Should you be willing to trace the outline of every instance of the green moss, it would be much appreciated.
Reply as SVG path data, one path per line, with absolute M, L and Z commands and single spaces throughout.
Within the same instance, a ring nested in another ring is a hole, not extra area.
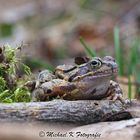
M 10 63 L 14 61 L 15 57 L 15 51 L 12 47 L 7 44 L 8 45 L 3 46 L 5 47 L 4 50 L 5 61 L 8 63 Z
M 30 79 L 31 73 L 30 68 L 21 62 L 16 58 L 16 54 L 18 49 L 16 48 L 14 48 L 9 45 L 4 45 L 1 49 L 2 51 L 0 55 L 1 55 L 5 58 L 0 62 L 0 102 L 8 103 L 15 102 L 29 102 L 30 100 L 30 94 L 28 90 L 23 86 L 25 82 L 26 82 Z M 22 65 L 23 67 L 24 75 L 23 77 L 19 79 L 18 74 L 16 73 L 18 69 L 17 69 L 19 65 Z M 28 78 L 23 78 L 26 76 L 28 76 Z
M 0 93 L 4 91 L 6 87 L 6 82 L 3 77 L 0 77 Z
M 17 102 L 30 102 L 31 98 L 30 100 L 30 94 L 27 89 L 23 88 L 17 88 L 14 92 L 14 101 Z

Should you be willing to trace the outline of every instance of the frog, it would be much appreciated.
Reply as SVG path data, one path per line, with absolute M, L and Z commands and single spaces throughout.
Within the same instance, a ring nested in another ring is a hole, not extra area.
M 37 77 L 36 76 L 36 81 L 35 79 L 31 81 L 27 81 L 24 85 L 24 87 L 27 87 L 32 93 L 33 90 L 38 88 L 41 84 L 46 82 L 51 81 L 51 80 L 56 78 L 55 74 L 54 76 L 53 74 L 50 70 L 46 69 L 46 70 L 39 71 L 39 73 Z
M 118 72 L 118 68 L 117 63 L 116 63 L 114 58 L 110 56 L 106 56 L 103 58 L 98 57 L 94 57 L 91 59 L 87 59 L 77 65 L 63 65 L 57 66 L 53 74 L 51 74 L 52 78 L 50 78 L 47 81 L 43 82 L 36 88 L 32 91 L 32 101 L 46 101 L 46 100 L 55 98 L 59 96 L 61 98 L 65 100 L 98 100 L 107 99 L 112 100 L 114 101 L 119 100 L 123 103 L 124 103 L 123 94 L 122 90 L 117 82 L 113 81 L 111 77 L 116 77 Z M 47 74 L 46 77 L 48 76 Z
M 46 70 L 41 71 L 38 76 L 35 84 L 35 88 L 37 88 L 43 83 L 50 81 L 57 78 L 56 77 L 55 74 L 54 76 L 52 72 L 46 69 Z

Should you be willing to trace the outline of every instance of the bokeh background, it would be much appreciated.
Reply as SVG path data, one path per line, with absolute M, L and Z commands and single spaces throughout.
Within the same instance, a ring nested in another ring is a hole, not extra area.
M 116 58 L 119 68 L 119 75 L 118 80 L 122 87 L 124 91 L 126 97 L 133 98 L 138 97 L 139 93 L 140 81 L 140 54 L 140 46 L 139 42 L 140 32 L 140 1 L 138 0 L 76 0 L 7 0 L 0 0 L 0 44 L 1 46 L 7 43 L 13 47 L 22 46 L 22 53 L 23 59 L 26 64 L 30 66 L 33 72 L 37 72 L 40 70 L 47 68 L 51 70 L 57 65 L 62 64 L 68 64 L 73 63 L 73 58 L 77 56 L 85 56 L 89 52 L 84 48 L 79 39 L 81 36 L 88 47 L 92 52 L 98 56 L 102 57 L 106 55 L 111 55 Z
M 91 57 L 91 54 L 95 56 L 103 57 L 106 55 L 110 55 L 114 57 L 118 63 L 119 71 L 117 80 L 122 88 L 125 98 L 136 98 L 140 99 L 140 0 L 0 0 L 0 47 L 8 43 L 13 48 L 22 46 L 22 49 L 19 55 L 21 56 L 23 61 L 31 68 L 33 74 L 38 74 L 39 70 L 47 69 L 54 70 L 55 66 L 62 64 L 70 64 L 74 62 L 74 57 L 81 56 L 87 56 Z M 51 124 L 44 122 L 40 124 L 31 122 L 33 124 L 22 122 L 24 123 L 14 124 L 13 122 L 5 124 L 1 122 L 0 129 L 0 140 L 16 140 L 20 139 L 27 140 L 34 140 L 39 139 L 38 133 L 42 130 L 49 130 L 53 131 L 53 129 L 57 131 L 63 130 L 65 132 L 73 128 L 77 124 L 69 125 L 57 125 L 57 123 Z M 80 37 L 82 37 L 82 41 L 84 45 L 80 42 Z

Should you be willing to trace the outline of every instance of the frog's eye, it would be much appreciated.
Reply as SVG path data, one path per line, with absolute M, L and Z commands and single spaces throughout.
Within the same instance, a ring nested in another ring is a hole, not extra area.
M 101 66 L 101 62 L 98 60 L 94 60 L 91 62 L 91 66 L 96 67 L 100 67 Z
M 95 60 L 90 63 L 94 66 L 98 65 L 98 61 Z

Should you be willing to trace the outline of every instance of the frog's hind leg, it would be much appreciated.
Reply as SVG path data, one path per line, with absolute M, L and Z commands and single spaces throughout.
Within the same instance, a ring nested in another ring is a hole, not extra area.
M 125 103 L 125 100 L 123 98 L 123 94 L 122 90 L 117 82 L 110 80 L 110 86 L 107 94 L 108 94 L 107 100 L 108 99 L 110 99 L 114 101 L 119 100 L 123 103 Z

